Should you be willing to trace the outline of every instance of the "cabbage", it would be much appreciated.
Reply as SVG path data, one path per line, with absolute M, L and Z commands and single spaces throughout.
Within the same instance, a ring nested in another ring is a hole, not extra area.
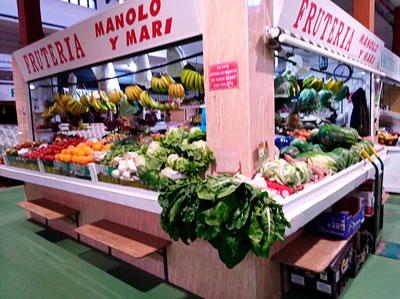
M 299 172 L 296 167 L 290 164 L 283 159 L 279 159 L 271 162 L 269 161 L 263 164 L 260 171 L 266 178 L 272 181 L 275 181 L 283 185 L 287 185 L 293 187 L 299 186 L 302 182 L 301 176 Z
M 153 170 L 160 170 L 163 168 L 163 164 L 167 161 L 167 158 L 169 153 L 168 149 L 162 147 L 160 143 L 156 141 L 152 141 L 154 142 L 151 142 L 147 150 L 146 155 L 146 165 L 148 169 Z
M 185 173 L 188 167 L 190 162 L 186 159 L 182 157 L 180 157 L 176 154 L 172 154 L 168 156 L 167 161 L 167 166 L 173 169 L 173 170 L 177 171 L 181 173 Z
M 191 144 L 183 142 L 181 148 L 182 150 L 188 158 L 197 162 L 202 162 L 207 164 L 215 162 L 215 160 L 213 156 L 213 154 L 207 146 L 206 142 L 202 140 L 201 140 L 191 143 Z
M 298 172 L 300 176 L 302 184 L 303 183 L 308 183 L 310 180 L 312 175 L 312 171 L 309 165 L 305 162 L 303 162 L 299 161 L 291 164 L 295 167 Z
M 163 144 L 166 148 L 177 149 L 179 148 L 181 144 L 188 136 L 188 134 L 185 129 L 181 128 L 173 127 L 169 129 L 169 130 L 165 135 L 163 139 Z
M 188 142 L 191 143 L 194 141 L 202 140 L 206 140 L 206 133 L 202 130 L 199 128 L 192 128 L 189 133 L 188 138 Z

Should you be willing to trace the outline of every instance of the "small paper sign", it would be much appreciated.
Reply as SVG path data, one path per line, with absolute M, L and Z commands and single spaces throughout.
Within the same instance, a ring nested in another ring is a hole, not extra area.
M 259 164 L 260 168 L 264 161 L 268 160 L 269 156 L 269 153 L 268 144 L 266 140 L 265 142 L 261 143 L 258 148 Z
M 238 87 L 238 62 L 228 62 L 209 66 L 209 70 L 210 90 L 215 90 L 235 88 Z
M 214 156 L 216 160 L 216 171 L 220 173 L 235 173 L 239 171 L 240 166 L 239 159 L 237 151 L 230 149 L 221 149 L 219 150 L 215 150 L 214 152 Z

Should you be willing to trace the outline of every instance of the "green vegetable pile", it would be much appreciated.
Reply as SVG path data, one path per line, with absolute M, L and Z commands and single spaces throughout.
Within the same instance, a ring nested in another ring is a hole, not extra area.
M 332 125 L 324 125 L 319 128 L 312 131 L 307 139 L 310 142 L 307 148 L 307 150 L 295 156 L 296 159 L 306 158 L 310 164 L 330 169 L 334 172 L 338 172 L 360 161 L 359 151 L 364 150 L 369 154 L 373 154 L 370 148 L 374 144 L 366 139 L 358 139 L 358 134 L 356 130 L 352 128 L 345 128 Z M 300 146 L 301 142 L 293 140 L 290 146 L 295 145 Z
M 116 143 L 110 148 L 105 157 L 100 163 L 100 164 L 110 166 L 112 166 L 112 162 L 113 158 L 118 157 L 123 157 L 126 153 L 138 151 L 140 148 L 140 144 L 137 142 L 133 141 L 130 139 L 125 139 Z
M 205 140 L 205 133 L 201 130 L 197 128 L 192 129 L 189 133 L 182 128 L 172 128 L 166 133 L 164 137 L 151 143 L 147 148 L 143 147 L 139 153 L 143 158 L 144 163 L 139 166 L 137 165 L 139 176 L 143 183 L 157 187 L 160 179 L 160 174 L 161 170 L 168 168 L 190 177 L 197 176 L 209 168 L 209 164 L 215 162 L 213 154 L 207 146 Z
M 161 216 L 161 226 L 175 241 L 180 239 L 188 245 L 189 240 L 193 242 L 197 238 L 202 238 L 208 241 L 212 246 L 218 250 L 220 258 L 228 268 L 232 268 L 244 259 L 249 250 L 253 251 L 256 255 L 268 258 L 270 248 L 276 239 L 283 241 L 286 227 L 290 227 L 290 223 L 286 219 L 282 211 L 282 207 L 269 197 L 267 193 L 255 189 L 238 178 L 226 175 L 208 176 L 204 182 L 197 178 L 183 179 L 169 182 L 161 188 L 158 200 L 163 209 Z

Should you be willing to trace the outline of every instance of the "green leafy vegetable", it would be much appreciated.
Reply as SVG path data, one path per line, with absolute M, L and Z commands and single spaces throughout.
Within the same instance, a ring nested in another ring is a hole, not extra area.
M 268 257 L 270 248 L 276 239 L 283 240 L 285 229 L 290 226 L 284 216 L 281 205 L 269 198 L 267 193 L 256 190 L 237 177 L 225 175 L 218 176 L 208 176 L 204 182 L 198 179 L 177 180 L 160 190 L 159 202 L 163 209 L 161 216 L 161 224 L 164 230 L 175 240 L 180 239 L 187 244 L 189 240 L 193 241 L 198 237 L 205 239 L 218 250 L 220 258 L 228 268 L 232 268 L 243 260 L 250 249 L 258 256 Z
M 199 128 L 192 128 L 189 133 L 188 138 L 187 138 L 189 143 L 191 143 L 195 141 L 204 140 L 205 142 L 206 138 L 206 133 L 202 130 Z

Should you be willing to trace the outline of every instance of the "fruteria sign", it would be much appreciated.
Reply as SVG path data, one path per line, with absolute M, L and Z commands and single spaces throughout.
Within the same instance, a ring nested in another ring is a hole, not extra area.
M 281 9 L 277 25 L 282 28 L 287 30 L 314 43 L 317 43 L 346 57 L 378 70 L 382 52 L 384 47 L 384 42 L 351 16 L 344 11 L 330 0 L 280 0 Z
M 201 35 L 200 11 L 199 0 L 132 0 L 124 3 L 59 32 L 55 33 L 17 51 L 14 55 L 25 81 L 41 78 L 68 70 L 90 65 L 112 59 Z
M 385 73 L 387 77 L 388 77 L 397 81 L 400 82 L 400 57 L 399 57 L 386 48 L 384 48 L 384 49 L 381 56 L 381 71 Z

